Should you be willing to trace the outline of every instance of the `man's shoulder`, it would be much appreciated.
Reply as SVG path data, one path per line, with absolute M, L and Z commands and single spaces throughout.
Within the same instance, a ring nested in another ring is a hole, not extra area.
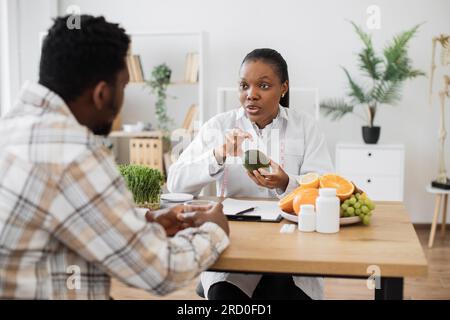
M 56 113 L 46 113 L 48 114 L 38 116 L 31 114 L 17 115 L 8 119 L 2 120 L 2 129 L 0 129 L 0 134 L 8 141 L 4 145 L 0 145 L 0 149 L 9 152 L 22 159 L 31 163 L 50 163 L 63 165 L 69 163 L 88 150 L 91 150 L 98 145 L 98 140 L 87 127 L 82 126 L 72 119 Z

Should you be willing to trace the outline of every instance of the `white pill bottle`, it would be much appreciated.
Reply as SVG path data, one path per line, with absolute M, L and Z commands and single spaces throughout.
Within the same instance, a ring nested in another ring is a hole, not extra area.
M 332 188 L 320 188 L 319 191 L 319 196 L 316 200 L 316 231 L 322 233 L 335 233 L 339 232 L 340 220 L 340 201 L 336 194 L 336 189 Z

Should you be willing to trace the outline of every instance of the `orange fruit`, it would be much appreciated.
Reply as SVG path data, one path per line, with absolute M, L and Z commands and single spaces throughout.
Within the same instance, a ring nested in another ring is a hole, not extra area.
M 299 187 L 295 189 L 283 198 L 279 200 L 278 204 L 281 210 L 288 213 L 292 213 L 294 212 L 293 205 L 293 201 L 294 199 L 301 187 Z
M 300 176 L 297 180 L 301 187 L 304 188 L 319 188 L 319 180 L 320 176 L 318 173 L 312 172 Z
M 297 193 L 293 201 L 293 207 L 294 211 L 298 216 L 300 213 L 301 209 L 301 205 L 308 204 L 315 205 L 316 200 L 319 194 L 319 189 L 315 188 L 301 188 Z
M 334 174 L 327 174 L 320 177 L 320 188 L 336 188 L 336 195 L 343 201 L 349 198 L 354 193 L 355 187 L 353 183 L 342 177 L 338 175 Z

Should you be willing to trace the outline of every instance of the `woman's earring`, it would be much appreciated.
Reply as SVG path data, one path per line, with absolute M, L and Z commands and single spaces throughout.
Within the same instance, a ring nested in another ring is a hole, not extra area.
M 284 98 L 285 94 L 284 92 L 281 97 Z

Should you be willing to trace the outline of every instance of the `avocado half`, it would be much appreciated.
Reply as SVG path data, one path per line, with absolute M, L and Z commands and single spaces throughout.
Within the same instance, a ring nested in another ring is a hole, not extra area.
M 246 150 L 244 154 L 244 162 L 243 164 L 246 169 L 251 172 L 260 168 L 268 168 L 270 160 L 269 159 L 264 153 L 258 150 Z

